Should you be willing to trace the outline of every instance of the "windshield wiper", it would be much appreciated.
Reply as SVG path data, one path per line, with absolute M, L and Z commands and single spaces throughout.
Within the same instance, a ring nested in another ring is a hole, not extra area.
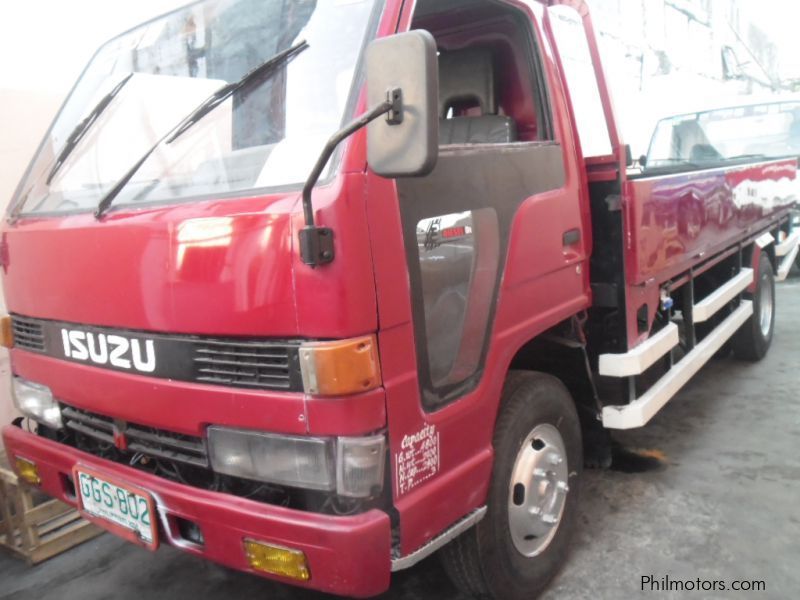
M 53 166 L 47 175 L 46 182 L 49 185 L 68 157 L 84 136 L 89 129 L 131 78 L 135 73 L 131 73 L 124 78 L 98 102 L 88 115 L 82 121 L 77 124 L 68 137 L 66 143 L 57 157 Z
M 292 58 L 309 47 L 308 43 L 304 40 L 291 47 L 278 53 L 247 73 L 239 80 L 233 83 L 224 85 L 208 98 L 174 128 L 169 131 L 150 148 L 122 177 L 103 197 L 98 204 L 94 214 L 96 219 L 100 219 L 116 197 L 155 150 L 164 142 L 171 143 L 235 92 L 260 77 L 265 77 L 274 72 Z
M 238 81 L 224 86 L 218 90 L 197 108 L 180 124 L 172 135 L 165 141 L 169 144 L 174 141 L 201 119 L 237 91 L 259 77 L 268 73 L 308 47 L 307 41 L 302 41 L 297 44 L 279 53 L 247 73 Z

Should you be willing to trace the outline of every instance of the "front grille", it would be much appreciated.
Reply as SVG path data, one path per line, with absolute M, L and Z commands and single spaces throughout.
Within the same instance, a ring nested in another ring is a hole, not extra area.
M 300 340 L 207 337 L 194 335 L 166 334 L 144 331 L 117 329 L 30 318 L 13 314 L 12 322 L 16 347 L 75 363 L 156 378 L 251 389 L 299 392 L 303 390 L 299 361 Z M 140 364 L 148 364 L 148 370 L 137 366 L 136 357 Z M 137 357 L 133 355 L 134 343 L 137 349 Z
M 386 508 L 386 499 L 383 495 L 367 501 L 340 498 L 329 492 L 297 488 L 222 474 L 214 471 L 210 465 L 205 438 L 185 435 L 119 420 L 61 403 L 61 414 L 65 427 L 57 430 L 41 425 L 36 428 L 37 435 L 101 459 L 185 486 L 206 490 L 291 509 L 340 516 L 362 512 L 377 507 Z M 136 481 L 136 475 L 127 475 L 133 485 Z M 124 434 L 127 444 L 123 444 L 119 434 Z
M 208 383 L 267 389 L 289 389 L 293 386 L 290 371 L 290 348 L 271 343 L 197 340 L 194 359 L 197 371 L 196 381 Z
M 45 348 L 44 335 L 41 322 L 31 319 L 15 316 L 12 320 L 12 326 L 15 345 L 28 350 L 39 352 L 44 352 Z
M 132 452 L 140 452 L 150 457 L 163 458 L 199 467 L 209 468 L 209 463 L 205 444 L 203 438 L 174 433 L 158 429 L 130 423 L 116 423 L 110 418 L 62 404 L 62 417 L 65 427 L 104 443 L 114 445 L 114 434 L 115 426 L 118 434 L 123 434 L 127 440 L 127 449 Z

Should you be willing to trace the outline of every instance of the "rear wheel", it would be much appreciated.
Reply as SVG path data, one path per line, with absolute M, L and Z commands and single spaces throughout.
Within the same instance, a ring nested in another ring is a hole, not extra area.
M 756 288 L 754 294 L 744 295 L 753 301 L 753 314 L 732 338 L 732 345 L 735 356 L 741 360 L 756 361 L 761 360 L 768 352 L 773 336 L 775 317 L 775 281 L 771 262 L 766 254 L 762 253 L 759 260 L 758 271 L 756 275 Z
M 441 555 L 446 571 L 461 590 L 476 597 L 500 600 L 530 599 L 542 590 L 564 562 L 575 521 L 582 461 L 580 425 L 573 401 L 563 384 L 553 377 L 541 373 L 512 371 L 507 378 L 494 436 L 495 462 L 488 496 L 486 516 L 481 522 L 442 549 Z

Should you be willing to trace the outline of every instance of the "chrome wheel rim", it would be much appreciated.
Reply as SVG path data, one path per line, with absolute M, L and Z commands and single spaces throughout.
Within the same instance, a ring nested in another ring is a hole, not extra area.
M 561 435 L 555 427 L 549 424 L 539 424 L 529 433 L 519 450 L 512 472 L 509 486 L 508 507 L 509 528 L 514 546 L 523 556 L 532 557 L 544 551 L 553 539 L 562 518 L 569 489 L 568 484 L 569 471 L 565 446 Z
M 764 338 L 768 337 L 770 332 L 772 321 L 774 308 L 773 291 L 768 277 L 762 276 L 759 294 L 759 305 L 760 309 L 759 320 L 761 332 Z

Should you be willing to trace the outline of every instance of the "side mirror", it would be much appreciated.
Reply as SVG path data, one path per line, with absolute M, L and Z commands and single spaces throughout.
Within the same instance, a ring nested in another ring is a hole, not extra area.
M 626 167 L 630 167 L 633 166 L 633 160 L 631 148 L 629 144 L 625 144 L 624 146 L 625 152 Z
M 303 186 L 302 199 L 305 225 L 298 233 L 301 262 L 313 268 L 330 263 L 334 258 L 334 241 L 332 228 L 316 226 L 312 202 L 312 191 L 329 159 L 339 143 L 364 126 L 368 127 L 368 163 L 377 174 L 386 177 L 425 175 L 434 168 L 438 154 L 438 65 L 435 41 L 428 31 L 419 30 L 379 39 L 371 43 L 367 50 L 366 58 L 368 110 L 334 133 L 327 142 Z
M 644 155 L 644 154 L 639 157 L 638 162 L 640 167 L 644 168 L 646 166 L 647 160 L 647 155 Z
M 392 112 L 367 124 L 367 146 L 368 162 L 372 170 L 379 175 L 388 178 L 426 175 L 434 168 L 438 155 L 438 66 L 436 44 L 432 35 L 425 30 L 416 30 L 375 40 L 368 46 L 366 54 L 367 102 L 370 107 L 386 101 L 389 94 L 401 94 L 402 109 L 398 114 Z

